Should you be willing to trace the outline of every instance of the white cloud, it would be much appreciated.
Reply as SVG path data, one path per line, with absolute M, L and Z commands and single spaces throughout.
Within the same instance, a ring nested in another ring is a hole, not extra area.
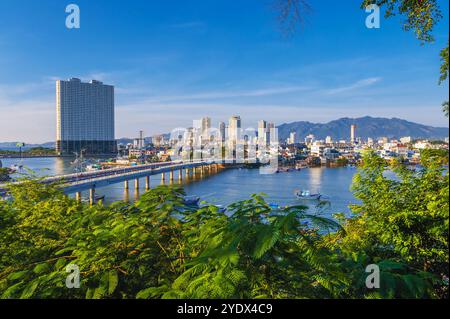
M 328 90 L 327 93 L 330 94 L 335 94 L 357 90 L 361 88 L 367 87 L 372 85 L 382 80 L 381 79 L 380 77 L 370 77 L 372 78 L 368 78 L 360 80 L 359 80 L 350 85 L 336 88 Z
M 358 90 L 373 85 L 382 80 L 379 76 L 356 81 L 350 85 L 333 88 L 326 88 L 322 85 L 308 86 L 297 85 L 263 86 L 259 88 L 232 90 L 215 90 L 186 94 L 157 94 L 158 88 L 146 91 L 145 87 L 119 87 L 116 91 L 116 137 L 135 136 L 141 128 L 149 135 L 171 131 L 175 127 L 190 127 L 193 120 L 209 115 L 216 126 L 219 121 L 227 121 L 232 114 L 241 115 L 244 127 L 255 127 L 258 120 L 263 119 L 280 124 L 286 122 L 303 120 L 315 122 L 325 122 L 342 117 L 357 117 L 367 115 L 385 117 L 397 117 L 425 124 L 446 126 L 445 120 L 438 105 L 430 105 L 433 101 L 424 106 L 418 101 L 412 105 L 405 102 L 394 101 L 389 98 L 375 100 L 371 95 L 360 96 Z M 0 141 L 11 141 L 22 140 L 29 143 L 53 141 L 55 134 L 55 118 L 54 81 L 61 77 L 46 77 L 41 82 L 16 85 L 0 85 Z M 94 72 L 80 77 L 84 80 L 95 78 L 111 83 L 114 73 Z
M 147 101 L 159 102 L 168 101 L 176 101 L 199 100 L 212 100 L 233 98 L 246 97 L 259 97 L 292 93 L 307 90 L 309 87 L 299 86 L 290 86 L 286 87 L 276 87 L 257 89 L 252 90 L 232 91 L 217 91 L 207 92 L 192 94 L 180 95 L 162 96 L 151 98 Z

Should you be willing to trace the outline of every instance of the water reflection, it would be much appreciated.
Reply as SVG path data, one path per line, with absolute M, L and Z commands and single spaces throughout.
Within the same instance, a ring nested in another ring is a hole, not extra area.
M 322 178 L 323 172 L 324 170 L 320 167 L 316 167 L 314 168 L 310 168 L 309 171 L 310 178 L 309 181 L 309 190 L 313 193 L 319 193 L 320 191 L 320 187 L 322 184 Z

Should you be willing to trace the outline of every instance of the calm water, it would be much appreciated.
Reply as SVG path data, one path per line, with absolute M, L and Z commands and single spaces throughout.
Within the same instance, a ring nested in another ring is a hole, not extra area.
M 298 171 L 266 175 L 260 175 L 258 169 L 230 169 L 224 170 L 217 174 L 207 175 L 202 178 L 198 177 L 188 179 L 184 177 L 183 184 L 187 195 L 196 195 L 211 203 L 219 205 L 226 205 L 237 200 L 248 199 L 251 194 L 261 192 L 267 194 L 267 201 L 281 205 L 309 204 L 311 211 L 317 210 L 313 207 L 315 202 L 302 201 L 295 198 L 294 189 L 309 189 L 312 193 L 319 192 L 325 195 L 331 206 L 326 209 L 325 216 L 337 212 L 349 213 L 348 205 L 356 202 L 349 189 L 351 184 L 352 178 L 356 170 L 349 168 L 309 168 Z M 55 158 L 34 158 L 30 159 L 2 159 L 4 167 L 19 163 L 33 170 L 39 175 L 55 175 L 71 173 L 75 170 L 70 163 L 71 159 Z M 130 181 L 130 188 L 127 193 L 124 189 L 122 183 L 98 189 L 97 194 L 105 195 L 105 203 L 120 200 L 133 200 L 145 191 L 145 181 L 141 180 L 139 193 L 134 192 L 134 183 Z M 151 176 L 151 187 L 161 184 L 161 179 L 160 175 Z M 175 173 L 175 182 L 178 177 Z M 166 184 L 170 183 L 166 179 Z M 87 193 L 82 195 L 87 197 Z

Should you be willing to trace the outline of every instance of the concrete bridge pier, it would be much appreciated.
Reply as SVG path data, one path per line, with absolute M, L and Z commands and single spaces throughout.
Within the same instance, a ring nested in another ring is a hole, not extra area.
M 75 197 L 77 202 L 81 202 L 81 192 L 76 192 L 76 193 Z
M 127 180 L 125 181 L 124 182 L 124 189 L 127 190 L 129 189 L 129 181 Z
M 173 181 L 174 179 L 174 172 L 172 169 L 170 172 L 170 181 Z
M 183 171 L 181 168 L 179 171 L 178 177 L 179 181 L 182 181 L 183 177 Z
M 89 191 L 89 202 L 91 206 L 94 205 L 95 201 L 95 188 L 91 188 Z
M 146 176 L 145 179 L 145 188 L 147 192 L 150 188 L 150 176 Z
M 135 181 L 135 190 L 139 190 L 139 178 L 136 178 Z
M 165 172 L 161 173 L 161 184 L 164 184 L 165 182 L 165 173 L 163 173 Z

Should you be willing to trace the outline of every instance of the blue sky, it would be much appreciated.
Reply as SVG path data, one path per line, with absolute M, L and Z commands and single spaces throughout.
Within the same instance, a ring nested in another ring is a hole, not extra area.
M 375 116 L 396 117 L 437 126 L 449 126 L 439 107 L 444 99 L 448 99 L 448 84 L 438 87 L 439 65 L 439 52 L 448 40 L 448 1 L 439 1 L 445 17 L 434 31 L 436 42 L 422 46 L 412 33 L 402 31 L 400 18 L 381 19 L 381 29 L 366 29 L 365 24 L 366 13 L 359 6 L 360 1 L 309 1 L 312 9 L 303 28 L 291 38 L 282 37 L 270 0 L 229 1 L 225 0 L 165 1 L 47 0 L 1 0 L 0 5 L 0 141 L 46 142 L 55 140 L 55 80 L 77 77 L 87 81 L 94 78 L 116 86 L 116 137 L 135 136 L 140 128 L 150 135 L 192 125 L 192 120 L 205 116 L 212 117 L 214 126 L 220 120 L 226 120 L 233 114 L 241 115 L 245 127 L 255 126 L 258 119 L 265 119 L 278 124 L 300 120 L 325 122 L 341 117 Z M 70 2 L 79 5 L 81 12 L 81 29 L 70 30 L 65 27 L 65 8 Z

